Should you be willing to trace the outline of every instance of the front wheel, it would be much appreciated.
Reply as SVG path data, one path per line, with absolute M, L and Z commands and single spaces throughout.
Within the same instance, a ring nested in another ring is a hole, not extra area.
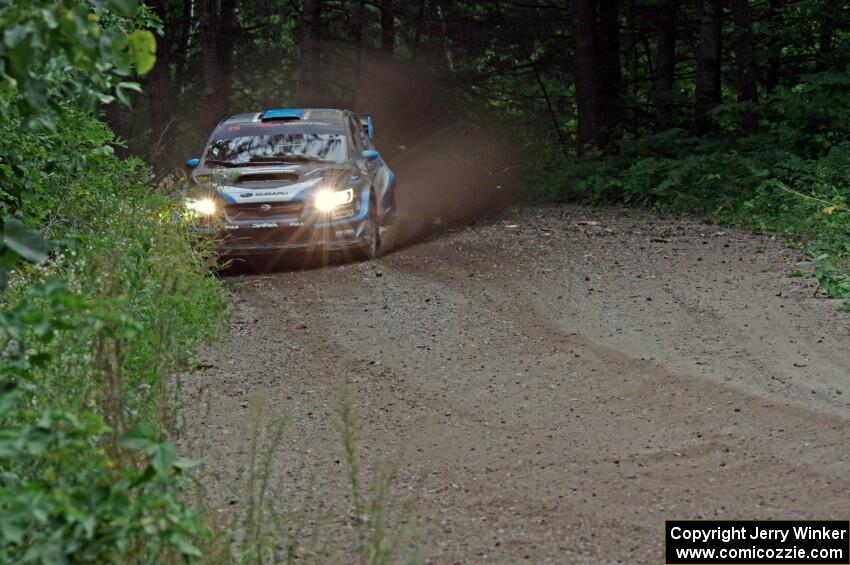
M 377 207 L 372 199 L 370 198 L 368 214 L 363 229 L 361 237 L 362 243 L 361 250 L 366 259 L 373 259 L 380 256 L 380 229 L 378 223 Z

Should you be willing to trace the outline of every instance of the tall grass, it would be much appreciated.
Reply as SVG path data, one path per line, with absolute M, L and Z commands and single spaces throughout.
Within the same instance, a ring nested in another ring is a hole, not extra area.
M 273 486 L 275 477 L 275 462 L 280 457 L 293 454 L 284 453 L 282 447 L 289 421 L 287 417 L 268 418 L 269 402 L 265 395 L 255 395 L 249 403 L 249 449 L 248 464 L 241 481 L 246 507 L 225 525 L 218 520 L 203 487 L 199 487 L 199 504 L 214 533 L 204 551 L 206 560 L 211 563 L 270 564 L 346 562 L 364 565 L 380 565 L 392 563 L 418 563 L 422 561 L 412 528 L 403 524 L 407 519 L 394 509 L 392 488 L 395 474 L 391 467 L 382 467 L 365 487 L 360 462 L 357 417 L 350 393 L 344 389 L 337 404 L 337 419 L 346 491 L 343 497 L 345 507 L 329 506 L 323 510 L 317 507 L 298 508 Z M 327 469 L 310 468 L 311 476 L 302 477 L 311 487 L 327 478 Z M 202 475 L 198 480 L 202 486 L 204 479 Z

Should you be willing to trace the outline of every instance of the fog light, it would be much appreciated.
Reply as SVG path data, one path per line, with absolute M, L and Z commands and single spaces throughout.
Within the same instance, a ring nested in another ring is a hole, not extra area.
M 216 212 L 216 203 L 210 197 L 197 200 L 187 200 L 186 205 L 187 209 L 192 210 L 200 214 L 209 216 Z

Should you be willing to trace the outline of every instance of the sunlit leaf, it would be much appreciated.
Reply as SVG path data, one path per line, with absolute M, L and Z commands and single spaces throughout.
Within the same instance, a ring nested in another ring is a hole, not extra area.
M 145 30 L 138 30 L 128 35 L 128 51 L 137 71 L 140 75 L 144 75 L 152 69 L 156 60 L 156 41 L 152 32 Z

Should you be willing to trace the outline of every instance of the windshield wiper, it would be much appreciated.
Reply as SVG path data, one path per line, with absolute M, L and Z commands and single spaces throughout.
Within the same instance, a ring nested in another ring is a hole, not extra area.
M 204 161 L 204 165 L 218 165 L 226 167 L 237 167 L 238 164 L 228 161 L 212 159 L 208 159 Z
M 333 162 L 317 158 L 298 155 L 278 155 L 274 156 L 254 156 L 250 158 L 249 162 L 272 163 L 281 163 L 304 162 L 309 162 L 328 163 Z

